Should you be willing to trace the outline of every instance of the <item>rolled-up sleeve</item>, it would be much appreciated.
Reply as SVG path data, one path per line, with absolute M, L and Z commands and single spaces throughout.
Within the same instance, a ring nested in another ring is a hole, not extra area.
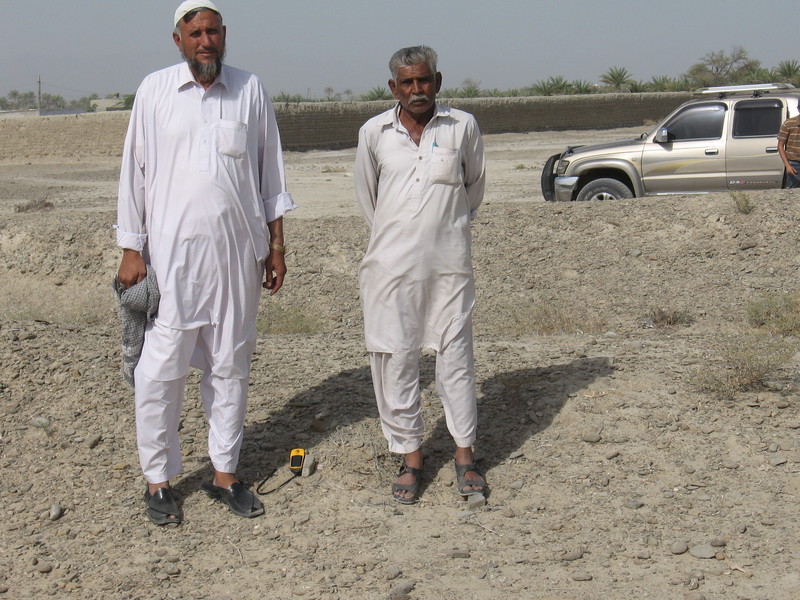
M 267 221 L 271 222 L 298 208 L 286 188 L 285 174 L 280 136 L 273 107 L 266 93 L 262 88 L 264 107 L 260 124 L 261 130 L 259 152 L 260 176 L 260 191 Z

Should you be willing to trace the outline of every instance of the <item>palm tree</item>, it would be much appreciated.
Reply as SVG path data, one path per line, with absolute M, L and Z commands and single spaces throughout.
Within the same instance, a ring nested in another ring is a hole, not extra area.
M 583 80 L 573 80 L 570 85 L 575 94 L 585 95 L 586 94 L 592 94 L 595 90 L 595 85 L 589 81 Z
M 368 91 L 367 93 L 362 96 L 362 99 L 367 101 L 378 100 L 388 100 L 393 97 L 391 93 L 387 88 L 380 86 L 376 86 Z
M 532 91 L 534 95 L 545 96 L 549 96 L 553 95 L 554 91 L 552 83 L 550 79 L 545 80 L 540 80 L 536 82 L 532 86 Z
M 650 87 L 652 91 L 657 92 L 669 91 L 671 87 L 674 83 L 674 81 L 670 76 L 653 76 L 650 82 Z
M 532 87 L 535 94 L 544 96 L 559 95 L 567 94 L 572 91 L 572 85 L 562 76 L 551 76 L 546 80 L 537 81 Z
M 462 82 L 462 86 L 459 94 L 461 97 L 470 98 L 480 97 L 482 95 L 480 85 L 480 81 L 478 81 L 468 78 Z
M 791 60 L 786 60 L 780 61 L 774 72 L 780 80 L 797 84 L 800 80 L 800 62 L 793 59 Z
M 445 98 L 456 98 L 461 97 L 461 92 L 460 88 L 443 88 L 437 95 L 438 97 Z
M 623 91 L 633 80 L 631 74 L 623 67 L 615 67 L 610 68 L 608 71 L 600 76 L 600 80 L 604 83 L 609 86 L 615 91 Z

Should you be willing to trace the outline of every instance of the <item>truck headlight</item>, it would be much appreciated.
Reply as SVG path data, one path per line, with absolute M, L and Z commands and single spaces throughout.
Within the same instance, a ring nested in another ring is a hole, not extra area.
M 564 160 L 560 160 L 557 165 L 556 172 L 557 176 L 562 176 L 566 171 L 569 164 L 569 161 Z

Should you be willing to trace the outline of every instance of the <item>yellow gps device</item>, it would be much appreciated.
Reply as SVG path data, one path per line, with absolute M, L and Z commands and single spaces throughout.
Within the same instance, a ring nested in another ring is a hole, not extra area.
M 291 449 L 290 456 L 289 468 L 294 474 L 298 475 L 302 473 L 303 466 L 305 457 L 305 450 L 300 448 Z

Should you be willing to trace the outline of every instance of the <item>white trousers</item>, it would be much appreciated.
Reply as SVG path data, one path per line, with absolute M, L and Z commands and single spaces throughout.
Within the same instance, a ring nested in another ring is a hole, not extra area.
M 213 345 L 213 325 L 191 330 L 176 330 L 161 326 L 157 321 L 147 331 L 141 359 L 134 372 L 137 439 L 140 464 L 145 478 L 150 484 L 167 481 L 184 472 L 178 432 L 190 362 L 195 363 L 199 352 L 208 366 L 201 377 L 200 391 L 204 409 L 209 422 L 208 451 L 214 470 L 233 474 L 237 468 L 243 436 L 249 378 L 225 378 L 214 374 L 212 353 L 206 350 Z M 153 367 L 155 356 L 169 363 L 168 374 L 176 377 L 166 378 Z
M 419 380 L 419 349 L 402 353 L 369 353 L 373 384 L 383 432 L 392 453 L 406 454 L 421 448 L 424 426 L 421 411 L 421 400 Z M 436 355 L 436 389 L 442 401 L 447 427 L 457 446 L 470 447 L 476 442 L 477 420 L 477 409 L 471 321 L 468 321 L 460 333 Z

